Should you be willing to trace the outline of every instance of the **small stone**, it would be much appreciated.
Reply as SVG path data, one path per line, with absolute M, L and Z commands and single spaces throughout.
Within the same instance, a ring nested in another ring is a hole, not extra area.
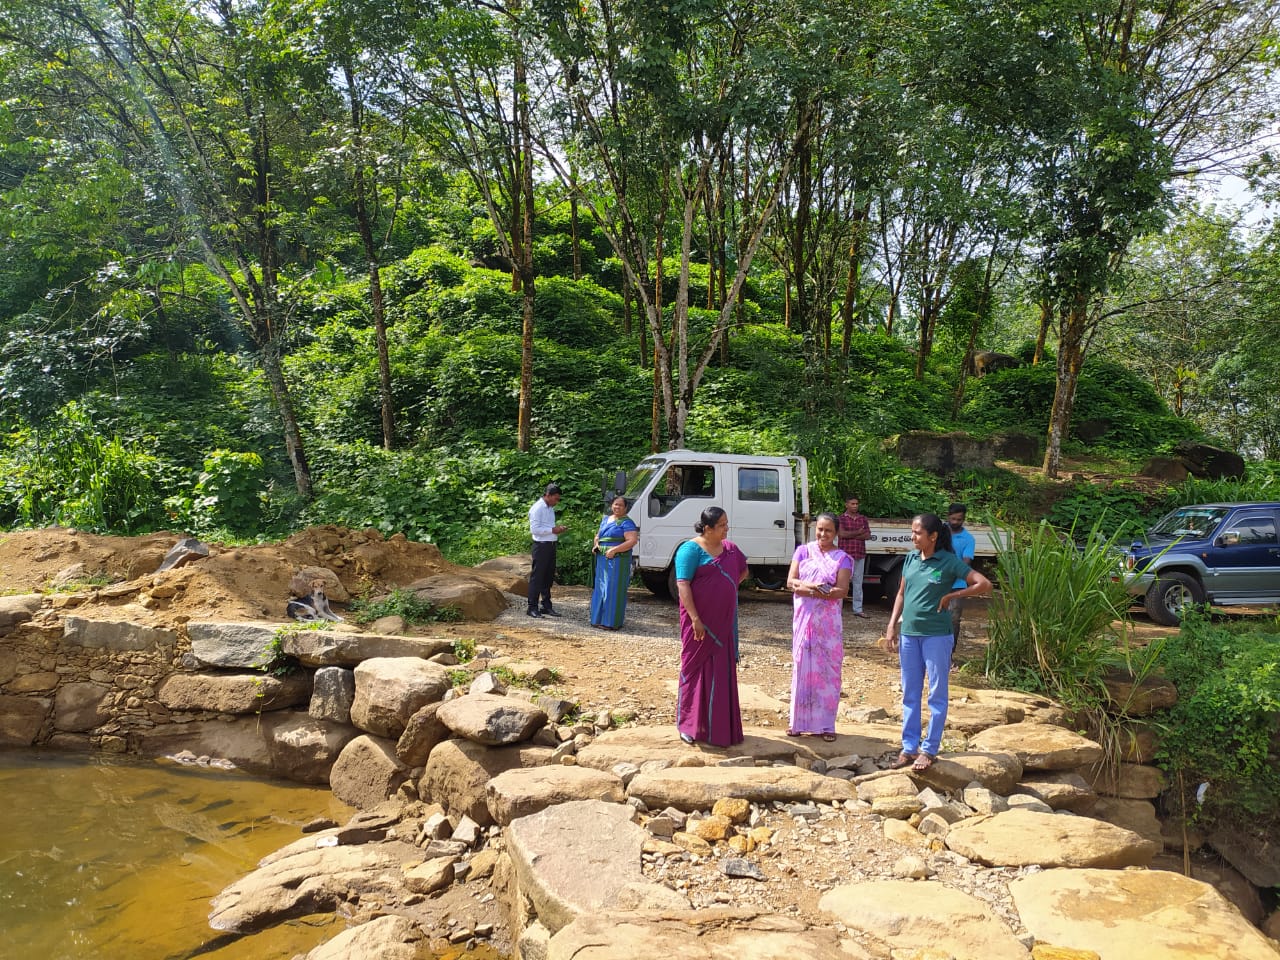
M 722 767 L 755 767 L 755 759 L 750 756 L 741 756 L 739 757 L 733 757 L 723 758 L 718 761 L 716 765 Z
M 611 770 L 615 776 L 622 780 L 624 788 L 628 786 L 633 778 L 640 772 L 639 766 L 628 762 L 621 762 L 614 765 Z
M 713 815 L 703 819 L 687 823 L 686 828 L 692 834 L 710 842 L 722 841 L 727 839 L 732 829 L 732 822 L 727 816 Z
M 887 796 L 875 798 L 872 802 L 871 812 L 882 817 L 900 820 L 907 819 L 921 810 L 923 806 L 920 800 L 914 796 Z
M 710 856 L 712 852 L 711 844 L 705 840 L 691 833 L 679 831 L 672 835 L 672 842 L 690 853 L 700 856 Z
M 816 804 L 810 803 L 797 803 L 786 806 L 786 812 L 792 817 L 798 819 L 816 819 L 822 815 Z
M 920 858 L 913 855 L 907 855 L 898 859 L 893 865 L 892 872 L 895 877 L 910 879 L 925 879 L 934 875 L 935 871 Z
M 739 854 L 744 854 L 753 852 L 756 848 L 755 842 L 747 835 L 736 834 L 728 838 L 727 843 L 730 849 Z
M 676 824 L 668 817 L 659 815 L 651 818 L 646 822 L 645 827 L 652 836 L 666 839 L 670 839 L 676 831 Z
M 935 812 L 929 812 L 924 815 L 917 827 L 918 831 L 924 835 L 930 836 L 945 837 L 950 827 L 950 823 L 942 816 Z
M 1007 799 L 1007 805 L 1009 810 L 1028 810 L 1043 813 L 1053 813 L 1052 808 L 1041 800 L 1026 794 L 1014 794 Z
M 773 837 L 774 829 L 764 826 L 758 826 L 752 828 L 747 835 L 755 844 L 760 845 L 769 843 Z
M 727 817 L 733 824 L 738 825 L 746 822 L 751 812 L 749 800 L 741 798 L 720 798 L 713 804 L 712 815 Z
M 474 847 L 480 838 L 480 826 L 468 816 L 463 815 L 460 819 L 450 838 L 452 840 L 464 844 L 468 847 Z
M 739 857 L 721 859 L 719 866 L 722 873 L 726 876 L 732 878 L 745 878 L 763 881 L 767 879 L 759 867 L 750 861 Z

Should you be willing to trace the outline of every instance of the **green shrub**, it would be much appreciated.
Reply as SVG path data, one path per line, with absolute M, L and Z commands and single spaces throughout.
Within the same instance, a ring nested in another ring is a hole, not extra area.
M 1280 793 L 1280 619 L 1253 619 L 1238 623 L 1217 622 L 1193 610 L 1184 616 L 1179 636 L 1162 647 L 1159 660 L 1165 676 L 1178 688 L 1178 703 L 1160 717 L 1162 729 L 1157 763 L 1168 773 L 1175 812 L 1207 829 L 1219 825 L 1233 829 L 1250 828 L 1273 833 L 1280 828 L 1280 811 L 1275 802 Z
M 265 476 L 262 458 L 257 453 L 214 450 L 204 459 L 202 471 L 196 481 L 189 496 L 172 497 L 167 502 L 190 532 L 202 535 L 225 531 L 235 537 L 258 532 L 262 524 Z
M 1057 500 L 1046 517 L 1049 523 L 1062 530 L 1097 532 L 1103 536 L 1126 542 L 1141 534 L 1149 524 L 1153 505 L 1159 500 L 1138 487 L 1122 483 L 1100 485 L 1080 483 L 1073 486 L 1070 494 Z
M 1115 540 L 1104 537 L 1098 526 L 1092 527 L 1081 548 L 1043 521 L 997 555 L 997 573 L 1000 589 L 991 604 L 989 615 L 989 639 L 984 658 L 984 673 L 995 683 L 1029 691 L 1044 692 L 1101 726 L 1107 697 L 1103 680 L 1110 670 L 1131 665 L 1115 625 L 1122 621 L 1130 602 L 1122 584 L 1111 579 L 1116 569 Z
M 160 460 L 135 442 L 126 442 L 118 436 L 108 437 L 99 431 L 82 405 L 72 400 L 39 430 L 24 428 L 11 435 L 0 482 L 0 521 L 28 526 L 63 525 L 96 532 L 135 533 L 155 529 L 164 516 L 157 480 L 163 468 Z
M 358 598 L 352 601 L 349 608 L 356 623 L 367 624 L 386 616 L 399 616 L 408 625 L 439 621 L 452 622 L 460 619 L 458 611 L 450 607 L 437 607 L 428 600 L 413 591 L 397 588 L 388 594 L 374 599 Z

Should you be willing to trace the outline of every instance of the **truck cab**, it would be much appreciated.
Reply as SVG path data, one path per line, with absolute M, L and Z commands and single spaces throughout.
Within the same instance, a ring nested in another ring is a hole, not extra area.
M 674 593 L 674 553 L 680 544 L 695 535 L 694 525 L 705 508 L 718 505 L 729 515 L 729 538 L 746 554 L 752 576 L 763 586 L 779 586 L 785 578 L 796 544 L 807 541 L 809 532 L 807 461 L 802 457 L 766 457 L 709 453 L 678 449 L 645 457 L 609 495 L 620 493 L 627 499 L 629 516 L 638 524 L 640 535 L 633 562 L 646 586 L 655 593 Z
M 1153 621 L 1170 627 L 1180 623 L 1183 606 L 1209 603 L 1218 606 L 1280 603 L 1280 502 L 1198 504 L 1181 507 L 1166 515 L 1126 551 L 1121 575 L 1129 594 L 1142 599 L 1146 611 Z

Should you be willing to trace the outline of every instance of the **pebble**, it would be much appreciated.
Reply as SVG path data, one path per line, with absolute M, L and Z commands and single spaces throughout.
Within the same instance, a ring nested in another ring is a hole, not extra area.
M 746 878 L 764 882 L 767 878 L 757 865 L 743 858 L 726 858 L 720 861 L 720 869 L 723 874 L 732 878 Z

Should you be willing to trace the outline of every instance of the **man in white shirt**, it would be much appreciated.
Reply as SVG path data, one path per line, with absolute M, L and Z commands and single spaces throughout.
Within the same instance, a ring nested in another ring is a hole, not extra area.
M 554 509 L 561 499 L 561 489 L 553 483 L 547 486 L 543 495 L 534 502 L 528 513 L 532 541 L 532 565 L 529 579 L 527 615 L 535 618 L 544 616 L 559 617 L 559 613 L 552 606 L 550 592 L 555 573 L 558 535 L 566 530 L 566 526 L 557 524 Z

